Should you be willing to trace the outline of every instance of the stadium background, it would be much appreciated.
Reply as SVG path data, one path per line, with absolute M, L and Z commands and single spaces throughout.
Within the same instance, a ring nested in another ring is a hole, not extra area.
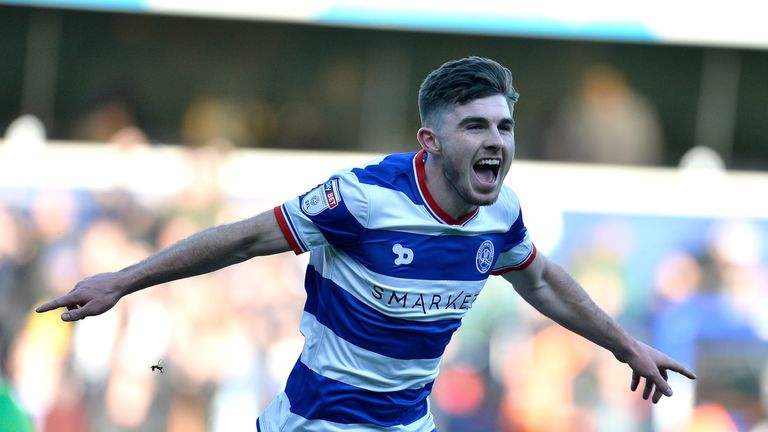
M 722 37 L 662 39 L 610 27 L 520 27 L 515 30 L 464 28 L 443 16 L 444 26 L 360 21 L 354 26 L 283 18 L 146 13 L 120 2 L 116 10 L 53 9 L 15 5 L 0 6 L 0 134 L 0 377 L 0 431 L 10 416 L 10 401 L 23 410 L 40 431 L 251 430 L 257 413 L 280 388 L 301 347 L 297 323 L 303 302 L 302 275 L 305 258 L 287 254 L 254 260 L 217 273 L 154 288 L 127 298 L 110 314 L 64 326 L 55 315 L 34 315 L 31 308 L 89 274 L 117 269 L 202 228 L 252 215 L 319 183 L 335 170 L 370 159 L 378 153 L 415 150 L 416 92 L 423 76 L 445 60 L 471 54 L 490 56 L 511 67 L 522 98 L 516 111 L 518 158 L 508 181 L 519 192 L 535 243 L 579 278 L 598 302 L 636 335 L 684 361 L 700 375 L 696 383 L 672 382 L 677 394 L 653 407 L 629 391 L 629 371 L 612 357 L 536 316 L 500 279 L 492 278 L 447 352 L 432 404 L 441 431 L 765 431 L 768 396 L 766 293 L 768 210 L 762 199 L 767 188 L 768 56 L 764 32 L 741 32 L 753 38 L 736 39 L 721 26 Z M 167 367 L 163 376 L 149 370 L 160 358 Z M 584 137 L 609 147 L 583 147 Z

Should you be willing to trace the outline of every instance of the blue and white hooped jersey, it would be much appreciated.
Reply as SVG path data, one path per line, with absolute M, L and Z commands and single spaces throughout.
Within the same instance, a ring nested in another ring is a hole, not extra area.
M 423 432 L 435 430 L 427 401 L 445 348 L 489 276 L 526 267 L 537 254 L 523 223 L 519 202 L 512 190 L 504 186 L 496 203 L 482 207 L 456 221 L 439 208 L 427 189 L 424 174 L 425 152 L 389 155 L 366 166 L 340 172 L 312 190 L 275 208 L 278 223 L 296 255 L 311 251 L 305 282 L 307 299 L 300 327 L 306 342 L 285 389 L 262 415 L 258 423 L 259 431 L 327 431 L 358 430 Z

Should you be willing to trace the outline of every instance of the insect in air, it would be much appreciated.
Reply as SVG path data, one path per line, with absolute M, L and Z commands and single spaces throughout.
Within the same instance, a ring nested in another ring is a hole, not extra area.
M 162 360 L 158 360 L 158 362 L 154 365 L 150 366 L 150 369 L 153 371 L 158 370 L 162 375 L 164 366 L 162 366 Z

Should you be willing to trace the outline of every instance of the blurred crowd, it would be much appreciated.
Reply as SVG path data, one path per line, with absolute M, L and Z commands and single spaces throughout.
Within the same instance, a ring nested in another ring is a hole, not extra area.
M 266 257 L 209 275 L 171 283 L 130 296 L 107 314 L 70 325 L 60 321 L 59 314 L 35 314 L 34 305 L 70 290 L 77 281 L 91 274 L 116 270 L 145 258 L 152 252 L 214 224 L 232 221 L 243 208 L 228 200 L 211 184 L 212 172 L 202 167 L 217 152 L 191 151 L 186 160 L 198 175 L 187 187 L 150 208 L 133 194 L 119 189 L 101 191 L 57 189 L 15 191 L 4 196 L 24 196 L 18 203 L 0 205 L 0 355 L 4 380 L 9 383 L 17 403 L 41 431 L 105 431 L 152 430 L 189 431 L 216 430 L 252 430 L 257 414 L 280 388 L 302 345 L 297 326 L 303 303 L 303 260 L 288 256 Z M 164 366 L 162 374 L 149 368 L 159 362 Z
M 57 313 L 35 314 L 34 306 L 70 290 L 80 279 L 96 273 L 119 270 L 180 239 L 211 226 L 250 216 L 280 203 L 264 196 L 263 183 L 245 197 L 222 187 L 223 161 L 237 157 L 240 140 L 261 142 L 241 135 L 244 118 L 222 101 L 200 100 L 189 107 L 177 166 L 167 168 L 172 191 L 157 184 L 151 197 L 125 187 L 69 187 L 0 185 L 0 419 L 0 432 L 24 430 L 57 431 L 166 431 L 177 432 L 253 430 L 256 417 L 282 387 L 300 351 L 302 339 L 298 329 L 304 299 L 303 276 L 306 258 L 286 254 L 256 259 L 210 274 L 166 284 L 128 296 L 107 314 L 71 324 L 61 322 Z M 522 302 L 502 279 L 492 277 L 445 354 L 442 373 L 433 388 L 432 407 L 440 432 L 487 431 L 647 431 L 768 431 L 768 320 L 763 312 L 767 303 L 768 221 L 689 220 L 671 217 L 651 220 L 563 214 L 564 232 L 547 253 L 571 271 L 601 306 L 637 336 L 674 357 L 699 373 L 695 383 L 672 376 L 675 396 L 654 407 L 629 390 L 630 370 L 604 351 L 548 321 Z M 662 136 L 653 107 L 614 68 L 599 64 L 587 69 L 576 90 L 554 112 L 540 149 L 545 160 L 656 166 L 662 159 Z M 140 170 L 152 168 L 140 159 L 142 153 L 162 150 L 151 145 L 127 99 L 111 92 L 95 102 L 96 108 L 80 122 L 82 140 L 106 143 L 134 165 L 123 174 L 123 185 L 144 182 Z M 45 151 L 45 130 L 34 118 L 24 117 L 10 126 L 3 144 L 33 158 Z M 270 113 L 253 106 L 266 119 L 253 127 L 267 135 L 275 131 Z M 307 177 L 306 189 L 324 179 Z M 298 111 L 288 117 L 312 121 Z M 183 171 L 183 182 L 171 176 Z
M 24 114 L 10 124 L 0 145 L 24 154 L 32 171 L 49 137 L 118 148 L 131 164 L 113 188 L 0 184 L 0 432 L 252 431 L 258 414 L 280 390 L 302 347 L 299 323 L 304 300 L 303 273 L 307 257 L 288 254 L 259 258 L 210 274 L 162 285 L 130 295 L 107 314 L 72 324 L 62 322 L 57 313 L 35 314 L 34 306 L 68 291 L 85 276 L 119 269 L 204 228 L 244 218 L 280 203 L 264 197 L 269 182 L 254 184 L 248 197 L 221 186 L 223 162 L 247 148 L 364 151 L 412 151 L 417 71 L 434 68 L 435 58 L 408 53 L 427 52 L 436 58 L 481 46 L 440 33 L 429 46 L 410 38 L 389 40 L 390 35 L 321 37 L 307 29 L 241 27 L 231 20 L 216 27 L 178 26 L 146 16 L 120 14 L 103 24 L 109 30 L 99 34 L 98 18 L 70 17 L 63 43 L 58 79 L 60 111 L 51 125 Z M 768 220 L 724 220 L 659 215 L 655 218 L 562 214 L 563 234 L 545 252 L 577 276 L 596 301 L 636 336 L 676 358 L 699 374 L 696 383 L 670 376 L 675 395 L 654 406 L 630 390 L 630 370 L 606 352 L 546 320 L 522 301 L 502 278 L 491 278 L 448 348 L 430 403 L 440 432 L 494 431 L 509 432 L 616 431 L 697 432 L 768 431 Z M 627 71 L 598 59 L 610 56 L 594 47 L 567 58 L 560 50 L 542 49 L 543 40 L 501 40 L 485 49 L 511 61 L 523 95 L 518 132 L 518 155 L 524 159 L 643 166 L 677 165 L 679 149 L 701 144 L 680 141 L 688 121 L 662 121 L 655 102 Z M 140 160 L 142 152 L 161 152 L 169 136 L 181 142 L 179 164 L 167 168 L 168 184 L 147 185 L 142 172 L 155 167 Z M 723 146 L 719 149 L 696 148 L 682 158 L 681 165 L 723 169 Z M 696 106 L 667 105 L 666 115 L 693 112 Z M 300 173 L 307 189 L 326 177 Z M 133 183 L 156 189 L 150 197 L 126 187 Z M 683 101 L 689 90 L 676 88 L 668 99 Z M 176 133 L 157 133 L 158 124 L 172 124 Z M 80 30 L 93 42 L 82 52 Z M 343 37 L 361 45 L 360 50 L 339 43 Z M 545 222 L 533 239 L 549 236 Z M 689 72 L 682 64 L 678 74 L 691 81 Z M 662 61 L 659 76 L 671 76 Z M 59 58 L 39 51 L 41 58 Z
M 303 274 L 306 258 L 288 254 L 259 258 L 214 273 L 150 288 L 125 298 L 109 313 L 72 324 L 61 322 L 57 313 L 34 314 L 33 306 L 71 289 L 78 280 L 94 273 L 117 270 L 203 228 L 244 217 L 277 204 L 261 202 L 256 189 L 251 200 L 233 199 L 216 182 L 221 150 L 186 149 L 183 161 L 195 175 L 177 192 L 158 201 L 122 189 L 88 190 L 40 188 L 6 191 L 1 196 L 17 198 L 0 203 L 0 355 L 4 396 L 40 431 L 219 431 L 252 430 L 257 415 L 280 389 L 300 351 L 302 340 L 297 328 L 304 301 Z M 492 278 L 447 350 L 441 374 L 434 387 L 432 407 L 441 432 L 474 431 L 765 431 L 768 399 L 768 320 L 764 315 L 766 294 L 766 221 L 682 221 L 692 235 L 649 249 L 643 227 L 620 218 L 602 219 L 596 216 L 571 225 L 553 256 L 583 282 L 597 302 L 636 335 L 677 358 L 700 375 L 695 384 L 671 376 L 676 394 L 654 407 L 629 390 L 630 370 L 604 351 L 548 321 L 522 302 L 501 278 Z M 673 240 L 681 221 L 652 224 L 658 236 Z M 162 364 L 163 373 L 150 368 Z
M 768 337 L 765 314 L 768 274 L 765 246 L 768 235 L 768 224 L 751 221 L 692 220 L 669 217 L 651 220 L 601 215 L 577 216 L 570 219 L 566 214 L 566 234 L 571 244 L 563 244 L 551 254 L 568 268 L 607 312 L 619 320 L 632 334 L 676 358 L 699 374 L 695 383 L 674 374 L 669 377 L 675 394 L 654 406 L 629 390 L 630 370 L 608 353 L 547 320 L 515 297 L 503 280 L 491 279 L 463 327 L 435 387 L 434 401 L 449 431 L 481 430 L 516 431 L 661 431 L 667 432 L 768 431 Z

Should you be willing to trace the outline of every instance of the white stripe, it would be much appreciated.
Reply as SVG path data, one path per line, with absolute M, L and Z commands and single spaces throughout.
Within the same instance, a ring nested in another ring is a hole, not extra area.
M 303 244 L 309 250 L 327 243 L 323 235 L 306 215 L 304 215 L 300 208 L 300 201 L 297 197 L 288 201 L 283 204 L 285 216 L 292 224 L 292 226 L 296 233 L 297 240 L 300 240 L 298 244 Z
M 366 350 L 349 343 L 318 322 L 314 316 L 304 312 L 301 322 L 301 331 L 305 336 L 305 345 L 300 359 L 305 365 L 318 374 L 350 385 L 378 392 L 386 392 L 410 389 L 419 389 L 433 381 L 438 376 L 440 359 L 423 359 L 405 360 L 395 359 Z
M 350 213 L 362 226 L 366 226 L 366 220 L 368 217 L 368 209 L 369 201 L 360 186 L 354 174 L 349 171 L 343 171 L 336 174 L 338 176 L 340 195 Z M 307 215 L 302 211 L 299 196 L 292 199 L 287 201 L 283 205 L 286 210 L 286 215 L 290 215 L 290 217 L 300 238 L 309 250 L 329 245 L 322 233 Z M 325 211 L 334 211 L 329 209 L 324 210 Z
M 402 232 L 426 235 L 462 234 L 471 235 L 506 232 L 514 220 L 505 214 L 507 209 L 499 203 L 481 207 L 479 212 L 470 219 L 472 223 L 467 222 L 462 225 L 451 225 L 441 224 L 431 216 L 427 205 L 415 205 L 407 195 L 399 191 L 374 185 L 362 184 L 361 187 L 366 189 L 366 195 L 370 196 L 371 202 L 386 203 L 386 206 L 377 207 L 370 215 L 367 229 L 387 229 Z M 498 217 L 502 213 L 506 217 Z M 513 214 L 512 218 L 516 218 L 517 214 Z
M 407 195 L 400 191 L 375 185 L 359 183 L 355 175 L 350 172 L 339 172 L 338 176 L 341 195 L 354 218 L 366 229 L 374 230 L 379 229 L 424 235 L 474 235 L 506 232 L 519 214 L 519 204 L 515 195 L 505 186 L 497 203 L 481 207 L 479 212 L 463 225 L 450 225 L 434 219 L 427 205 L 415 205 Z M 299 197 L 284 202 L 283 206 L 287 218 L 292 222 L 300 239 L 308 249 L 325 246 L 327 242 L 321 232 L 301 210 Z M 370 203 L 387 203 L 374 209 L 369 209 Z
M 509 187 L 503 186 L 498 199 L 495 204 L 481 207 L 481 213 L 484 213 L 483 217 L 498 223 L 504 223 L 504 233 L 516 222 L 520 214 L 520 204 L 517 196 Z
M 284 216 L 287 226 L 299 248 L 303 252 L 307 252 L 308 250 L 305 245 L 298 233 L 294 224 L 293 220 L 289 211 L 286 207 L 286 202 L 281 207 L 283 216 Z
M 290 404 L 285 393 L 280 393 L 260 417 L 259 424 L 262 432 L 293 432 L 297 431 L 308 432 L 347 432 L 351 431 L 360 432 L 431 432 L 435 427 L 433 417 L 429 411 L 424 417 L 408 425 L 403 425 L 388 427 L 383 427 L 367 424 L 343 424 L 321 420 L 309 420 L 290 412 Z
M 408 196 L 401 191 L 364 183 L 362 187 L 366 189 L 366 194 L 370 197 L 372 202 L 385 203 L 387 205 L 378 207 L 371 213 L 367 229 L 391 229 L 395 228 L 399 231 L 404 232 L 431 235 L 439 235 L 445 233 L 446 226 L 433 218 L 432 213 L 427 206 L 414 204 Z
M 516 267 L 524 263 L 530 256 L 533 251 L 533 244 L 527 232 L 522 242 L 516 246 L 500 255 L 494 268 L 494 272 L 505 268 Z
M 388 316 L 417 321 L 431 321 L 462 318 L 468 310 L 459 308 L 467 295 L 474 297 L 480 292 L 487 281 L 426 280 L 398 278 L 373 272 L 340 250 L 332 248 L 326 248 L 322 250 L 322 257 L 319 257 L 321 251 L 315 251 L 311 262 L 324 278 L 329 279 L 346 290 L 363 303 Z M 400 297 L 407 294 L 409 299 L 406 304 L 389 302 L 393 291 Z M 373 285 L 381 288 L 384 293 L 383 299 L 377 299 L 373 291 Z M 441 296 L 436 308 L 431 302 Z M 424 307 L 414 306 L 419 298 Z M 459 298 L 448 306 L 449 301 Z

